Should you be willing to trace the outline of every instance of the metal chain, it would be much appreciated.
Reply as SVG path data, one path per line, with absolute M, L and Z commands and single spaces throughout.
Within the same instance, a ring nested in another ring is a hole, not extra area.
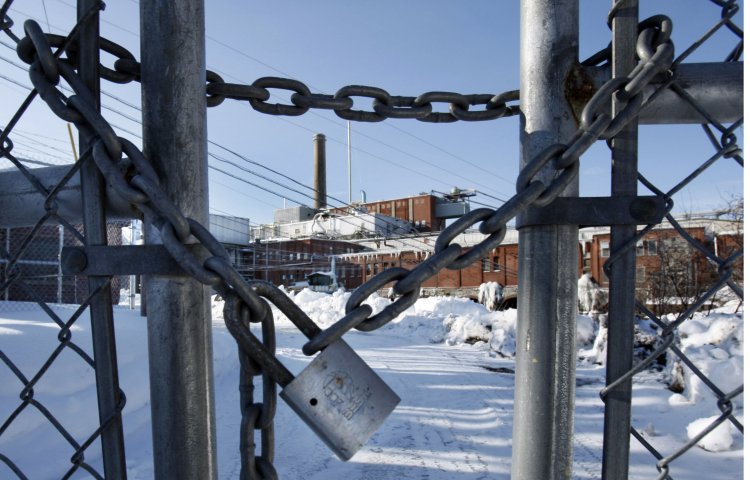
M 31 20 L 25 23 L 26 36 L 19 45 L 21 59 L 31 64 L 30 75 L 40 95 L 57 115 L 76 124 L 92 146 L 83 156 L 90 155 L 113 189 L 142 212 L 146 221 L 159 228 L 165 247 L 186 272 L 202 283 L 215 287 L 235 310 L 230 311 L 228 325 L 240 348 L 245 379 L 256 374 L 254 349 L 259 348 L 246 325 L 251 321 L 263 321 L 269 314 L 265 298 L 273 303 L 311 339 L 303 349 L 308 355 L 320 350 L 353 328 L 369 331 L 383 326 L 416 302 L 421 284 L 444 268 L 461 269 L 500 244 L 505 236 L 506 223 L 531 205 L 542 206 L 554 200 L 577 175 L 579 156 L 597 140 L 610 138 L 636 116 L 643 104 L 640 91 L 654 75 L 668 71 L 673 47 L 663 23 L 650 22 L 642 32 L 644 49 L 639 51 L 642 62 L 627 78 L 614 78 L 586 106 L 581 126 L 569 143 L 551 146 L 523 168 L 517 181 L 517 194 L 498 210 L 480 209 L 461 218 L 438 237 L 434 254 L 412 270 L 393 268 L 380 273 L 354 291 L 346 306 L 346 316 L 324 332 L 280 290 L 262 282 L 247 283 L 230 264 L 226 252 L 217 240 L 198 222 L 183 215 L 160 187 L 157 175 L 137 148 L 117 136 L 107 121 L 94 109 L 92 96 L 66 61 L 53 57 L 48 39 Z M 249 86 L 225 84 L 209 72 L 208 103 L 215 103 L 227 97 L 248 99 L 255 109 L 273 114 L 298 115 L 312 108 L 334 109 L 339 116 L 364 121 L 379 121 L 385 118 L 417 118 L 424 121 L 482 120 L 517 114 L 519 107 L 508 107 L 505 102 L 518 99 L 518 90 L 497 95 L 463 95 L 446 92 L 429 92 L 418 97 L 394 97 L 375 87 L 351 86 L 343 88 L 333 96 L 314 95 L 300 82 L 269 77 L 258 80 Z M 267 447 L 262 461 L 250 462 L 254 442 L 248 438 L 250 426 L 261 428 L 265 439 L 273 436 L 268 422 L 270 406 L 253 404 L 248 383 L 243 383 L 243 456 L 249 478 L 273 478 L 271 448 Z M 394 281 L 399 299 L 371 318 L 371 307 L 362 304 L 370 294 Z M 481 220 L 480 231 L 490 237 L 463 253 L 460 245 L 450 241 Z M 627 99 L 628 105 L 620 115 L 611 120 L 602 110 L 612 93 Z M 116 60 L 114 71 L 124 74 L 117 79 L 138 78 L 137 63 L 130 56 Z M 292 105 L 268 104 L 267 88 L 278 88 L 294 91 Z M 375 112 L 350 110 L 354 95 L 374 98 Z M 191 235 L 212 255 L 202 262 L 184 246 Z M 534 176 L 549 164 L 560 173 L 548 186 Z M 75 93 L 68 98 L 57 87 L 61 75 L 70 85 Z M 432 112 L 432 103 L 450 103 L 451 114 Z M 469 112 L 469 106 L 484 104 L 487 111 Z M 107 80 L 113 69 L 100 68 L 100 75 Z M 265 374 L 271 366 L 261 364 L 260 368 Z M 108 47 L 116 55 L 124 50 Z
M 259 112 L 272 115 L 300 116 L 312 109 L 331 110 L 340 117 L 347 120 L 365 122 L 378 122 L 388 119 L 416 119 L 423 122 L 440 123 L 450 123 L 458 121 L 483 121 L 518 115 L 520 111 L 519 105 L 507 105 L 519 100 L 519 90 L 513 90 L 496 94 L 463 94 L 452 92 L 432 91 L 416 96 L 406 96 L 392 95 L 384 89 L 372 86 L 352 85 L 344 86 L 332 95 L 328 94 L 312 93 L 309 87 L 298 80 L 276 77 L 262 77 L 249 84 L 226 83 L 218 73 L 206 70 L 206 94 L 208 107 L 219 106 L 226 98 L 248 102 L 253 109 Z M 140 64 L 127 49 L 109 40 L 101 38 L 100 49 L 116 58 L 112 68 L 100 64 L 99 71 L 101 78 L 117 83 L 140 81 Z M 19 56 L 29 64 L 35 50 L 35 45 L 31 38 L 25 37 L 18 46 Z M 269 89 L 284 90 L 291 93 L 289 103 L 268 103 L 271 96 Z M 352 109 L 356 97 L 373 98 L 372 111 Z M 58 35 L 46 34 L 47 42 L 52 46 L 60 46 L 65 38 Z M 65 49 L 68 59 L 75 61 L 77 51 L 70 46 Z M 441 103 L 448 104 L 449 112 L 435 112 L 435 106 Z M 485 108 L 472 110 L 471 106 L 481 106 Z
M 502 242 L 505 235 L 506 223 L 531 205 L 545 206 L 555 199 L 576 176 L 579 166 L 579 158 L 597 139 L 609 139 L 633 119 L 644 105 L 641 91 L 656 74 L 668 72 L 674 48 L 669 37 L 671 23 L 667 17 L 659 16 L 644 20 L 639 40 L 645 47 L 639 51 L 642 62 L 629 76 L 610 80 L 586 105 L 581 126 L 568 144 L 552 145 L 529 162 L 520 172 L 517 183 L 517 194 L 498 210 L 482 209 L 472 211 L 441 232 L 436 242 L 435 253 L 411 271 L 400 268 L 385 270 L 356 289 L 352 294 L 345 308 L 346 316 L 307 343 L 303 349 L 306 354 L 313 354 L 341 337 L 352 328 L 364 331 L 371 331 L 384 325 L 415 303 L 422 284 L 443 268 L 460 269 L 482 257 Z M 393 291 L 399 298 L 375 316 L 367 318 L 361 308 L 369 295 L 385 287 L 396 280 Z M 462 248 L 451 240 L 481 220 L 479 230 L 489 237 L 462 254 Z M 603 104 L 610 101 L 612 93 L 622 96 L 628 104 L 614 119 L 603 112 Z M 548 185 L 533 178 L 541 169 L 550 164 L 561 173 Z
M 242 455 L 240 476 L 240 480 L 275 480 L 279 477 L 273 465 L 274 453 L 274 419 L 276 408 L 276 385 L 266 369 L 262 368 L 248 353 L 238 346 L 240 366 L 240 380 L 239 384 L 241 412 L 242 416 L 240 430 L 240 451 Z M 250 311 L 235 292 L 227 292 L 229 296 L 225 297 L 224 317 L 229 332 L 250 331 Z M 271 354 L 275 354 L 275 336 L 273 319 L 269 310 L 262 319 L 263 347 Z M 262 403 L 253 403 L 254 388 L 253 378 L 262 375 L 263 395 Z M 255 456 L 254 430 L 261 430 L 261 455 Z
M 460 269 L 475 259 L 480 258 L 502 241 L 506 223 L 531 205 L 545 206 L 558 196 L 576 175 L 579 164 L 578 159 L 596 140 L 610 138 L 634 117 L 644 105 L 640 91 L 655 75 L 668 71 L 673 47 L 670 39 L 671 23 L 667 17 L 659 16 L 645 20 L 639 37 L 641 64 L 627 77 L 611 79 L 584 107 L 581 126 L 568 144 L 552 145 L 527 164 L 519 174 L 516 195 L 495 212 L 487 209 L 472 212 L 441 233 L 436 244 L 435 253 L 409 273 L 385 271 L 358 288 L 346 310 L 348 314 L 359 307 L 368 295 L 358 293 L 378 290 L 397 279 L 394 292 L 413 301 L 394 302 L 375 322 L 367 318 L 358 324 L 350 317 L 345 317 L 346 324 L 362 330 L 377 328 L 402 312 L 415 301 L 420 285 L 443 268 Z M 216 287 L 222 283 L 239 293 L 254 315 L 262 314 L 259 305 L 263 303 L 254 289 L 248 288 L 235 269 L 230 276 L 223 267 L 216 271 L 216 259 L 228 264 L 220 244 L 199 223 L 183 217 L 159 186 L 155 174 L 137 149 L 118 138 L 104 118 L 87 106 L 85 90 L 63 65 L 67 65 L 64 61 L 56 60 L 58 68 L 76 93 L 67 98 L 46 75 L 34 74 L 38 89 L 57 93 L 43 97 L 60 116 L 73 119 L 77 126 L 91 137 L 95 162 L 117 193 L 132 202 L 161 231 L 165 246 L 185 270 L 203 283 Z M 480 231 L 489 235 L 488 239 L 464 253 L 459 245 L 449 241 L 481 219 Z M 213 256 L 202 263 L 183 246 L 192 233 Z M 271 85 L 292 89 L 304 96 L 309 92 L 301 82 L 266 80 L 256 83 L 259 89 Z M 603 111 L 612 94 L 623 97 L 628 104 L 613 120 Z M 351 95 L 369 95 L 387 105 L 385 91 L 358 87 L 346 91 L 339 99 Z M 539 171 L 550 164 L 561 173 L 548 185 L 534 178 Z M 442 91 L 439 95 L 426 94 L 414 101 L 418 104 L 439 100 L 456 102 L 460 99 Z M 45 58 L 46 53 L 34 54 L 31 70 L 43 72 L 40 58 Z M 36 48 L 46 36 L 36 40 L 21 40 Z M 128 175 L 117 175 L 115 171 L 128 171 Z M 344 331 L 338 323 L 331 329 Z M 120 161 L 121 152 L 126 152 L 126 158 Z

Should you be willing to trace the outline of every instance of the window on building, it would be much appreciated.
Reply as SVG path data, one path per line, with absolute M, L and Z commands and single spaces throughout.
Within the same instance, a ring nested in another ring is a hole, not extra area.
M 373 272 L 376 276 L 377 275 L 379 270 L 379 266 L 376 262 L 374 265 L 373 263 Z
M 610 252 L 609 241 L 604 241 L 600 242 L 600 253 L 601 257 L 608 257 L 610 256 Z
M 490 261 L 489 257 L 486 257 L 482 259 L 482 271 L 489 272 L 487 271 L 491 271 L 491 268 Z
M 298 261 L 302 259 L 302 255 L 301 252 L 297 252 L 296 257 Z
M 500 269 L 500 265 L 499 256 L 494 256 L 493 259 L 493 270 L 495 271 L 499 271 Z
M 638 242 L 636 246 L 636 252 L 637 256 L 641 256 L 648 255 L 653 256 L 657 254 L 657 240 L 644 240 Z
M 370 263 L 366 264 L 366 275 L 369 276 L 372 274 L 371 265 L 372 264 L 368 264 Z

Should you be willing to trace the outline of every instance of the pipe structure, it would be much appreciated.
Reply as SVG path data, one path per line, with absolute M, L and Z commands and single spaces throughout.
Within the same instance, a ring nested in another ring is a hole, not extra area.
M 577 297 L 578 227 L 567 225 L 526 226 L 519 231 L 518 319 L 511 479 L 516 480 L 567 479 L 571 476 L 573 411 L 575 395 L 575 324 L 577 312 Z M 520 100 L 521 116 L 521 168 L 552 144 L 570 142 L 577 128 L 574 113 L 569 106 L 565 92 L 565 81 L 569 71 L 578 64 L 579 0 L 521 0 Z M 557 172 L 548 164 L 536 177 L 549 185 Z M 578 178 L 563 191 L 562 196 L 578 197 Z
M 743 62 L 714 62 L 712 63 L 684 63 L 676 66 L 674 74 L 674 83 L 680 86 L 703 110 L 720 123 L 733 123 L 743 116 L 744 100 L 744 89 Z M 648 99 L 663 84 L 658 77 L 644 88 L 644 102 L 648 101 L 639 114 L 638 121 L 639 125 L 666 124 L 702 124 L 706 122 L 705 117 L 673 89 L 667 88 L 652 99 Z M 611 68 L 585 68 L 596 90 L 611 78 Z
M 203 0 L 183 0 L 176 2 L 145 0 L 140 3 L 143 118 L 143 151 L 158 173 L 162 188 L 185 216 L 208 226 L 208 190 L 207 123 L 205 92 L 205 6 Z M 208 289 L 191 277 L 149 276 L 146 282 L 153 446 L 154 452 L 154 477 L 194 480 L 208 480 L 217 478 L 211 323 Z M 149 225 L 145 239 L 147 244 L 161 244 L 161 235 L 155 227 Z

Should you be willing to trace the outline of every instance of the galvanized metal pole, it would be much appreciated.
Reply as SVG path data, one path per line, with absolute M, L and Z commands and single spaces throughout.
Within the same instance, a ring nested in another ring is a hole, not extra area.
M 205 88 L 205 25 L 203 0 L 162 1 L 144 0 L 141 4 L 141 43 L 144 152 L 159 174 L 162 186 L 184 215 L 208 226 L 208 189 L 207 134 Z M 210 306 L 207 288 L 189 277 L 151 276 L 147 283 L 147 310 L 154 460 L 154 477 L 205 480 L 217 477 Z M 146 243 L 161 243 L 161 235 L 151 226 L 146 233 Z
M 635 248 L 631 247 L 626 253 L 613 260 L 609 281 L 609 306 L 606 379 L 608 384 L 617 380 L 632 368 L 633 358 L 635 295 L 635 275 L 636 261 Z M 626 381 L 608 393 L 605 398 L 604 445 L 602 475 L 605 480 L 626 480 L 628 476 L 632 385 L 630 381 Z M 613 40 L 612 77 L 626 77 L 636 65 L 636 40 L 638 33 L 638 0 L 616 0 L 616 11 L 612 23 Z M 623 129 L 611 142 L 612 158 L 612 197 L 637 195 L 638 173 L 638 122 L 634 121 Z M 637 225 L 620 225 L 611 227 L 611 252 L 618 252 L 637 232 Z M 625 105 L 613 99 L 612 110 L 615 115 Z
M 571 476 L 571 455 L 575 376 L 575 323 L 577 312 L 576 283 L 578 259 L 578 226 L 525 226 L 519 230 L 519 290 L 512 465 L 512 479 L 517 480 L 565 479 Z M 520 66 L 521 132 L 521 168 L 551 144 L 570 141 L 577 127 L 575 119 L 566 99 L 565 82 L 568 73 L 578 60 L 578 39 L 579 11 L 578 0 L 522 0 L 521 5 L 521 62 Z M 539 178 L 549 184 L 555 173 L 550 165 L 542 171 Z M 564 196 L 578 196 L 578 183 L 577 179 L 565 189 Z
M 99 419 L 102 424 L 119 408 L 122 399 L 119 385 L 112 300 L 112 291 L 109 277 L 88 277 L 89 293 L 101 289 L 91 300 L 90 309 L 93 350 L 96 366 L 95 373 L 97 388 Z M 95 164 L 91 161 L 84 163 L 80 169 L 84 232 L 87 246 L 107 245 L 107 228 L 105 212 L 105 183 Z M 83 24 L 79 36 L 78 62 L 79 74 L 84 83 L 91 91 L 96 103 L 95 108 L 99 110 L 100 85 L 98 73 L 99 59 L 99 17 L 97 13 Z M 121 417 L 117 414 L 102 430 L 101 436 L 104 476 L 108 479 L 126 479 L 124 442 Z M 79 0 L 77 4 L 77 14 L 80 19 L 99 3 L 95 0 Z M 82 152 L 91 147 L 83 134 L 79 136 L 79 144 Z

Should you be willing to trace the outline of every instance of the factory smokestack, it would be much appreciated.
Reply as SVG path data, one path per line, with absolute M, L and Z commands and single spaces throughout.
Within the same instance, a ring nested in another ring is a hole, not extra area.
M 313 207 L 317 209 L 321 209 L 325 208 L 327 204 L 326 185 L 326 168 L 325 135 L 321 134 L 317 134 L 313 136 L 314 146 L 314 167 L 313 177 L 314 203 Z

